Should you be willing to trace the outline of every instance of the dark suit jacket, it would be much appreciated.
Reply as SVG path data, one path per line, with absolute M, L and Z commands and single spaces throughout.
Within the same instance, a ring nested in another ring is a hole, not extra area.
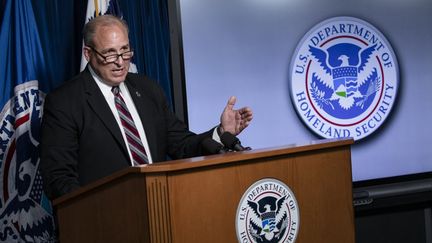
M 77 76 L 46 96 L 42 124 L 40 151 L 41 160 L 40 164 L 46 192 L 49 198 L 58 197 L 75 189 L 128 166 L 131 164 L 125 143 L 122 137 L 120 129 L 102 93 L 92 77 L 88 68 Z M 187 130 L 186 126 L 171 112 L 161 88 L 154 82 L 143 76 L 129 73 L 125 81 L 143 124 L 150 150 L 153 162 L 165 161 L 167 155 L 175 159 L 201 155 L 200 142 L 207 137 L 211 137 L 211 130 L 205 133 L 197 135 Z

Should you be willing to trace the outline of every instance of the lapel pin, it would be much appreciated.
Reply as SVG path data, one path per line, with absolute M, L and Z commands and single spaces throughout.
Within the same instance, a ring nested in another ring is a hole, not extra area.
M 141 94 L 137 91 L 136 90 L 136 95 L 137 97 L 141 97 Z

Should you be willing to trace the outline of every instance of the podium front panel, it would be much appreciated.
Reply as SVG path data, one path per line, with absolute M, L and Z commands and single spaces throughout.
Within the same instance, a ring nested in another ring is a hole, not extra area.
M 243 194 L 254 182 L 266 178 L 273 178 L 284 182 L 293 192 L 297 200 L 300 213 L 300 222 L 298 236 L 295 242 L 354 242 L 354 223 L 352 203 L 350 154 L 349 147 L 343 147 L 326 150 L 321 150 L 271 157 L 263 159 L 253 159 L 232 164 L 219 165 L 168 173 L 166 181 L 169 192 L 169 221 L 172 238 L 172 242 L 237 242 L 236 229 L 236 214 L 238 205 Z

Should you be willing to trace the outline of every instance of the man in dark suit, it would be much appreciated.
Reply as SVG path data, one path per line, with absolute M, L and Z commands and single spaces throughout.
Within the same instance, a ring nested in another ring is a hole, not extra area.
M 141 75 L 128 73 L 130 62 L 133 52 L 129 44 L 127 24 L 115 16 L 104 15 L 91 20 L 84 28 L 84 55 L 89 63 L 83 72 L 48 95 L 45 100 L 40 149 L 41 153 L 41 170 L 47 195 L 52 199 L 58 197 L 96 180 L 128 166 L 132 166 L 142 163 L 153 163 L 167 160 L 167 155 L 174 159 L 190 157 L 202 155 L 200 143 L 204 138 L 212 138 L 217 141 L 219 133 L 226 131 L 236 135 L 246 128 L 252 119 L 252 111 L 246 107 L 237 110 L 233 109 L 236 97 L 231 97 L 221 116 L 220 126 L 201 134 L 192 133 L 171 111 L 162 90 L 156 83 Z M 126 125 L 124 111 L 127 110 L 127 119 Z M 121 93 L 121 102 L 116 98 Z

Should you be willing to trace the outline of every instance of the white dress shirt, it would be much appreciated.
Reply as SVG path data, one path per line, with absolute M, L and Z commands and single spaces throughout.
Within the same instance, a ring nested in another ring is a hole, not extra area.
M 114 95 L 111 90 L 112 86 L 109 85 L 101 78 L 94 72 L 89 64 L 89 69 L 93 78 L 100 89 L 106 100 L 115 118 L 120 129 L 128 151 L 131 161 L 133 161 L 131 153 L 129 148 L 129 144 L 127 142 L 126 135 L 118 113 L 117 109 L 115 105 Z M 128 90 L 123 81 L 119 86 L 121 94 L 132 117 L 139 134 L 147 155 L 150 165 L 152 161 L 151 155 L 143 126 L 134 103 Z

